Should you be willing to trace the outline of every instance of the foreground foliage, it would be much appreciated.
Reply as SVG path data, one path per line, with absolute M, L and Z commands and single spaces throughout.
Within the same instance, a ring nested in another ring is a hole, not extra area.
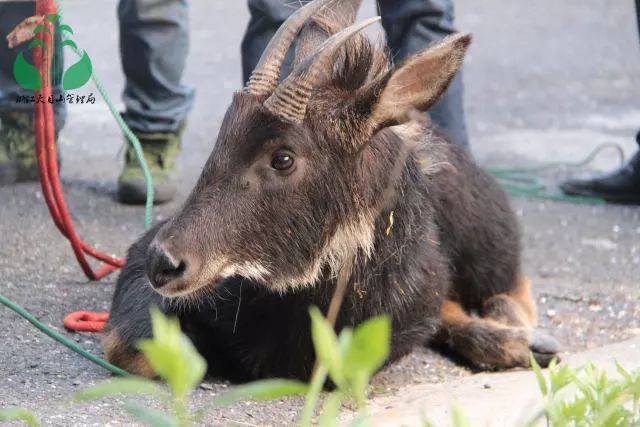
M 555 358 L 549 365 L 546 376 L 536 360 L 531 356 L 531 364 L 544 400 L 542 409 L 526 423 L 524 427 L 545 426 L 550 427 L 640 427 L 640 370 L 629 372 L 616 362 L 618 378 L 611 378 L 606 370 L 597 368 L 592 362 L 577 369 L 565 364 L 559 366 Z M 452 426 L 457 427 L 470 427 L 474 425 L 469 416 L 459 405 L 455 404 L 452 407 Z M 435 427 L 428 421 L 423 421 L 423 427 Z
M 373 318 L 353 330 L 345 327 L 338 336 L 317 308 L 311 307 L 310 311 L 313 342 L 318 361 L 310 384 L 292 380 L 275 379 L 258 381 L 235 387 L 200 408 L 194 409 L 190 401 L 191 394 L 204 377 L 207 369 L 206 362 L 181 330 L 177 320 L 167 318 L 157 309 L 152 310 L 153 339 L 141 340 L 138 346 L 164 383 L 136 377 L 113 378 L 74 395 L 74 402 L 86 402 L 117 395 L 139 399 L 126 401 L 122 408 L 136 420 L 155 427 L 186 427 L 201 424 L 206 415 L 217 408 L 247 400 L 273 400 L 288 396 L 306 396 L 299 424 L 304 427 L 314 424 L 330 427 L 336 425 L 342 404 L 350 402 L 360 411 L 352 425 L 367 425 L 369 420 L 366 407 L 367 394 L 371 378 L 387 359 L 390 351 L 391 327 L 389 318 L 385 316 Z M 640 370 L 629 372 L 616 363 L 618 376 L 612 378 L 606 370 L 598 369 L 592 363 L 577 369 L 564 364 L 560 366 L 553 360 L 546 375 L 532 357 L 531 363 L 544 399 L 543 409 L 533 416 L 527 426 L 545 425 L 555 427 L 573 426 L 624 427 L 640 426 Z M 0 421 L 22 421 L 31 426 L 40 426 L 38 417 L 24 408 L 9 408 L 0 411 Z M 461 407 L 454 405 L 452 423 L 457 427 L 471 427 L 471 418 Z M 146 406 L 138 400 L 145 397 L 154 397 L 161 402 L 162 410 Z M 336 386 L 320 405 L 322 390 L 329 379 Z
M 216 397 L 206 406 L 193 410 L 189 396 L 203 379 L 207 369 L 206 362 L 197 351 L 189 339 L 181 332 L 178 320 L 166 318 L 157 308 L 151 311 L 154 338 L 140 341 L 138 346 L 158 375 L 166 384 L 138 377 L 113 378 L 72 396 L 75 402 L 86 402 L 113 396 L 156 397 L 166 410 L 152 408 L 134 400 L 126 401 L 124 408 L 135 420 L 156 427 L 186 427 L 200 424 L 208 413 L 217 408 L 246 400 L 271 400 L 289 396 L 306 396 L 304 414 L 299 424 L 308 426 L 317 421 L 321 426 L 334 426 L 342 404 L 348 400 L 355 402 L 360 408 L 364 408 L 367 390 L 371 377 L 382 366 L 389 354 L 391 331 L 390 320 L 385 316 L 374 318 L 364 323 L 354 330 L 345 328 L 338 337 L 317 308 L 311 308 L 313 340 L 318 362 L 311 386 L 299 381 L 280 379 L 261 380 L 232 388 L 229 392 Z M 24 421 L 30 426 L 40 426 L 36 415 L 23 408 L 9 408 L 0 411 L 0 421 Z M 313 419 L 322 389 L 329 377 L 337 387 L 325 401 L 322 414 L 318 420 Z
M 580 427 L 584 426 L 605 427 L 640 426 L 640 369 L 630 373 L 616 362 L 616 367 L 619 375 L 614 379 L 603 369 L 599 369 L 591 363 L 577 369 L 572 368 L 568 365 L 558 365 L 554 359 L 548 369 L 548 378 L 544 376 L 542 370 L 532 357 L 531 362 L 538 381 L 539 388 L 545 400 L 544 410 L 529 424 L 533 425 L 545 417 L 548 425 L 556 427 L 565 426 L 573 426 Z
M 169 413 L 143 406 L 133 401 L 126 402 L 124 409 L 137 420 L 153 426 L 190 426 L 200 423 L 205 415 L 215 407 L 227 405 L 243 399 L 266 400 L 291 395 L 297 395 L 305 392 L 307 388 L 304 383 L 288 380 L 265 380 L 238 387 L 227 394 L 222 395 L 213 400 L 208 406 L 194 410 L 190 407 L 189 396 L 203 379 L 207 369 L 206 362 L 197 351 L 189 339 L 181 332 L 178 320 L 166 318 L 159 310 L 153 309 L 151 313 L 153 332 L 153 338 L 140 341 L 138 346 L 157 374 L 169 387 L 155 381 L 134 377 L 113 379 L 74 395 L 74 400 L 81 402 L 94 400 L 114 395 L 146 395 L 156 397 L 170 409 Z

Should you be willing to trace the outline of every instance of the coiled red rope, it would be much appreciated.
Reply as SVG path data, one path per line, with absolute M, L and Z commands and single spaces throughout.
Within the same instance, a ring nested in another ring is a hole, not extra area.
M 63 321 L 65 328 L 75 331 L 90 332 L 102 332 L 106 323 L 109 318 L 109 312 L 98 312 L 79 311 L 68 314 Z

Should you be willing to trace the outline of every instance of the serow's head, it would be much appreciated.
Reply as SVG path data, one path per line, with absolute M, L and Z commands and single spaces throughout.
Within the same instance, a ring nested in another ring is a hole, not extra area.
M 439 98 L 459 68 L 470 40 L 470 35 L 455 35 L 409 59 L 401 66 L 393 68 L 383 50 L 376 48 L 358 33 L 377 18 L 352 26 L 360 0 L 316 0 L 299 9 L 281 27 L 269 44 L 245 88 L 235 95 L 222 124 L 216 144 L 194 189 L 181 210 L 159 230 L 148 250 L 146 268 L 151 284 L 160 294 L 170 297 L 186 296 L 202 289 L 213 289 L 226 278 L 237 276 L 280 292 L 315 284 L 323 274 L 331 274 L 349 254 L 369 255 L 374 246 L 374 225 L 377 205 L 397 153 L 382 150 L 373 143 L 389 127 L 407 122 L 413 111 L 425 111 Z M 292 72 L 280 83 L 280 72 L 285 56 L 297 35 L 296 56 Z

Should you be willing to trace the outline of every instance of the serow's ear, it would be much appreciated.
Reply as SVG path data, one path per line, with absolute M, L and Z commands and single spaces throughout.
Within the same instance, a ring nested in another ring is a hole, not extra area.
M 411 112 L 415 110 L 425 111 L 435 103 L 446 89 L 462 64 L 465 53 L 472 39 L 470 34 L 456 34 L 445 39 L 441 42 L 410 58 L 401 66 L 393 72 L 386 85 L 382 90 L 372 110 L 372 119 L 379 124 L 394 122 L 402 123 L 407 121 Z

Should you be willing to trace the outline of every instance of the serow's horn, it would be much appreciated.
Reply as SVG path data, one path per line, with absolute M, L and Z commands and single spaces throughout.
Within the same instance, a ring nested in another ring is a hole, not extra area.
M 295 11 L 280 27 L 267 46 L 260 59 L 258 64 L 252 73 L 244 91 L 257 96 L 269 95 L 274 91 L 278 84 L 280 75 L 280 71 L 288 50 L 299 32 L 309 18 L 325 7 L 334 3 L 340 0 L 316 0 Z
M 343 45 L 353 36 L 365 28 L 379 21 L 381 17 L 375 17 L 349 27 L 327 39 L 314 53 L 296 67 L 286 79 L 276 88 L 274 92 L 265 102 L 265 107 L 273 114 L 283 121 L 290 123 L 301 123 L 306 115 L 307 106 L 313 90 L 320 81 L 327 78 L 331 72 L 336 54 Z

